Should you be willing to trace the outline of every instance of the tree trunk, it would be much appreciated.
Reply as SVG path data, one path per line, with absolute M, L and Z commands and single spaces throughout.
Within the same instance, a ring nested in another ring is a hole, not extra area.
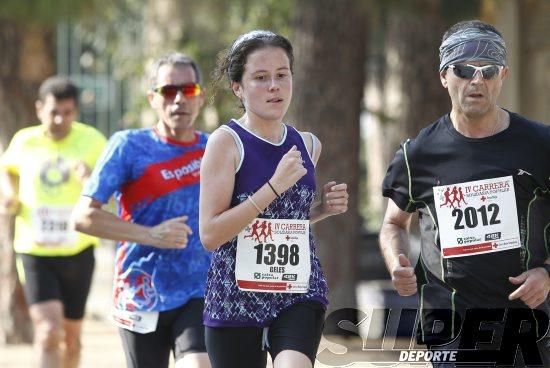
M 421 129 L 445 113 L 450 111 L 450 99 L 446 90 L 442 87 L 439 77 L 439 46 L 448 22 L 443 19 L 440 0 L 416 0 L 390 7 L 385 19 L 379 26 L 378 32 L 385 35 L 381 49 L 375 52 L 380 58 L 374 58 L 374 62 L 379 61 L 380 65 L 369 68 L 379 75 L 369 76 L 370 89 L 366 99 L 367 109 L 371 112 L 373 117 L 369 122 L 369 133 L 366 151 L 367 170 L 368 176 L 367 180 L 370 211 L 374 216 L 373 224 L 377 229 L 381 223 L 386 204 L 382 197 L 380 184 L 384 178 L 388 165 L 402 141 L 416 136 Z
M 358 212 L 359 146 L 359 122 L 363 92 L 367 34 L 365 14 L 357 1 L 349 0 L 305 0 L 298 3 L 294 27 L 295 68 L 294 81 L 294 101 L 290 120 L 301 130 L 313 132 L 323 144 L 322 154 L 317 166 L 318 193 L 324 184 L 332 180 L 347 183 L 350 196 L 348 213 L 324 220 L 314 227 L 320 259 L 329 284 L 330 310 L 355 307 L 356 257 L 356 249 L 359 239 L 360 222 Z
M 387 56 L 395 52 L 398 62 L 387 59 L 388 67 L 386 77 L 390 78 L 396 74 L 398 81 L 400 98 L 399 103 L 389 114 L 393 112 L 395 119 L 395 125 L 399 127 L 401 132 L 397 138 L 399 143 L 405 138 L 416 136 L 421 129 L 445 113 L 450 111 L 450 99 L 439 78 L 439 47 L 443 33 L 447 28 L 442 18 L 440 8 L 440 0 L 415 0 L 417 12 L 413 13 L 401 11 L 394 12 L 389 20 L 387 34 Z
M 27 125 L 36 121 L 34 103 L 39 85 L 43 80 L 54 72 L 53 43 L 53 33 L 50 28 L 34 26 L 27 23 L 23 24 L 11 20 L 1 19 L 0 24 L 0 49 L 10 51 L 4 51 L 0 60 L 0 115 L 2 119 L 0 126 L 0 153 L 6 148 L 14 133 Z M 30 342 L 32 338 L 32 329 L 21 287 L 16 274 L 12 243 L 13 227 L 13 218 L 0 215 L 0 343 L 7 343 Z
M 518 71 L 512 70 L 512 73 L 516 72 L 520 74 L 520 93 L 521 99 L 520 112 L 531 118 L 549 124 L 550 114 L 550 109 L 548 87 L 550 80 L 548 71 L 550 67 L 550 40 L 548 36 L 550 33 L 550 24 L 548 21 L 548 15 L 550 11 L 550 2 L 546 0 L 528 0 L 518 2 L 520 13 L 520 45 L 521 65 Z
M 146 46 L 144 51 L 145 57 L 155 60 L 168 50 L 177 49 L 178 43 L 183 34 L 184 25 L 182 21 L 183 13 L 187 14 L 184 10 L 186 5 L 181 1 L 171 0 L 149 0 L 145 2 L 144 21 L 145 32 L 143 32 L 144 42 Z

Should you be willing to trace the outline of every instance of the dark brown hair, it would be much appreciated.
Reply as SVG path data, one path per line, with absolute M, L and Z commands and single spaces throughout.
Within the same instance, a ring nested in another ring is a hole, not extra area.
M 241 82 L 248 56 L 253 52 L 259 49 L 267 47 L 278 47 L 284 50 L 289 60 L 291 73 L 293 70 L 293 64 L 294 58 L 292 45 L 286 38 L 271 31 L 259 30 L 254 30 L 240 36 L 235 40 L 230 48 L 219 54 L 218 58 L 217 67 L 214 73 L 214 80 L 216 84 L 227 75 L 229 82 Z
M 48 78 L 43 82 L 39 88 L 38 95 L 39 100 L 43 102 L 50 93 L 56 100 L 60 100 L 73 99 L 78 106 L 79 89 L 68 77 L 62 76 L 53 76 Z

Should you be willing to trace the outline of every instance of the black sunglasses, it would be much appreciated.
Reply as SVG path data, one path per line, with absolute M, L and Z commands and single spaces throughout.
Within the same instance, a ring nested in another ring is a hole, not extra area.
M 458 77 L 464 79 L 473 79 L 476 73 L 479 71 L 484 79 L 489 80 L 494 78 L 499 74 L 503 67 L 499 65 L 490 65 L 480 66 L 480 67 L 468 64 L 457 64 L 448 66 L 448 68 L 453 70 L 454 74 Z

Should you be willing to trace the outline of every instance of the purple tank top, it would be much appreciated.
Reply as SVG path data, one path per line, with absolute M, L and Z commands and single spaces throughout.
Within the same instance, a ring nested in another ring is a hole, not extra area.
M 311 270 L 308 292 L 300 294 L 286 293 L 264 293 L 239 290 L 236 284 L 235 272 L 237 237 L 224 244 L 213 253 L 211 265 L 208 273 L 205 297 L 204 322 L 207 327 L 267 327 L 286 308 L 298 302 L 309 300 L 314 300 L 326 305 L 328 288 L 316 251 L 312 232 L 310 232 Z M 230 121 L 224 128 L 233 132 L 235 138 L 241 142 L 244 152 L 242 162 L 235 176 L 235 184 L 231 204 L 232 208 L 244 201 L 266 183 L 272 176 L 282 156 L 290 150 L 293 145 L 297 147 L 305 161 L 304 165 L 308 172 L 297 183 L 272 202 L 259 218 L 309 219 L 311 206 L 315 198 L 316 187 L 315 180 L 315 170 L 301 135 L 292 127 L 285 125 L 285 133 L 281 144 L 273 144 L 258 137 L 234 121 Z

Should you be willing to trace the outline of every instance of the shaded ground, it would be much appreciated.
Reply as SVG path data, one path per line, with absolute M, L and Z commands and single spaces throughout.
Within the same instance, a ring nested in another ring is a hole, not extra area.
M 117 330 L 107 319 L 107 313 L 110 309 L 113 262 L 113 254 L 111 246 L 104 246 L 96 250 L 96 269 L 92 289 L 87 308 L 87 315 L 84 323 L 83 340 L 83 352 L 80 367 L 85 368 L 110 367 L 110 368 L 125 367 L 125 360 Z M 320 348 L 320 352 L 328 347 L 334 354 L 343 354 L 341 358 L 335 355 L 330 355 L 332 364 L 328 365 L 317 362 L 316 367 L 322 368 L 347 366 L 355 368 L 370 367 L 426 367 L 431 365 L 421 364 L 414 365 L 400 364 L 377 364 L 371 362 L 382 361 L 384 357 L 366 354 L 361 351 L 362 346 L 360 339 L 344 340 L 331 337 L 330 342 L 323 338 Z M 28 345 L 10 345 L 8 346 L 0 346 L 0 368 L 27 368 L 32 367 L 32 347 Z
M 125 367 L 125 361 L 121 346 L 116 329 L 107 321 L 101 321 L 89 319 L 85 322 L 85 329 L 83 339 L 84 348 L 80 368 L 116 367 Z M 0 348 L 0 368 L 25 368 L 32 367 L 32 350 L 30 345 L 16 345 Z M 347 366 L 352 368 L 375 367 L 397 367 L 401 368 L 410 367 L 431 367 L 431 365 L 424 364 L 408 365 L 404 363 L 396 364 L 369 363 L 364 361 L 367 357 L 361 352 L 360 341 L 347 341 L 332 347 L 335 352 L 343 353 L 341 347 L 345 345 L 351 348 L 346 354 L 346 360 L 358 362 Z M 317 362 L 316 368 L 340 367 L 343 365 L 325 365 Z M 326 341 L 321 344 L 321 350 L 328 345 Z M 369 355 L 369 360 L 373 357 Z

